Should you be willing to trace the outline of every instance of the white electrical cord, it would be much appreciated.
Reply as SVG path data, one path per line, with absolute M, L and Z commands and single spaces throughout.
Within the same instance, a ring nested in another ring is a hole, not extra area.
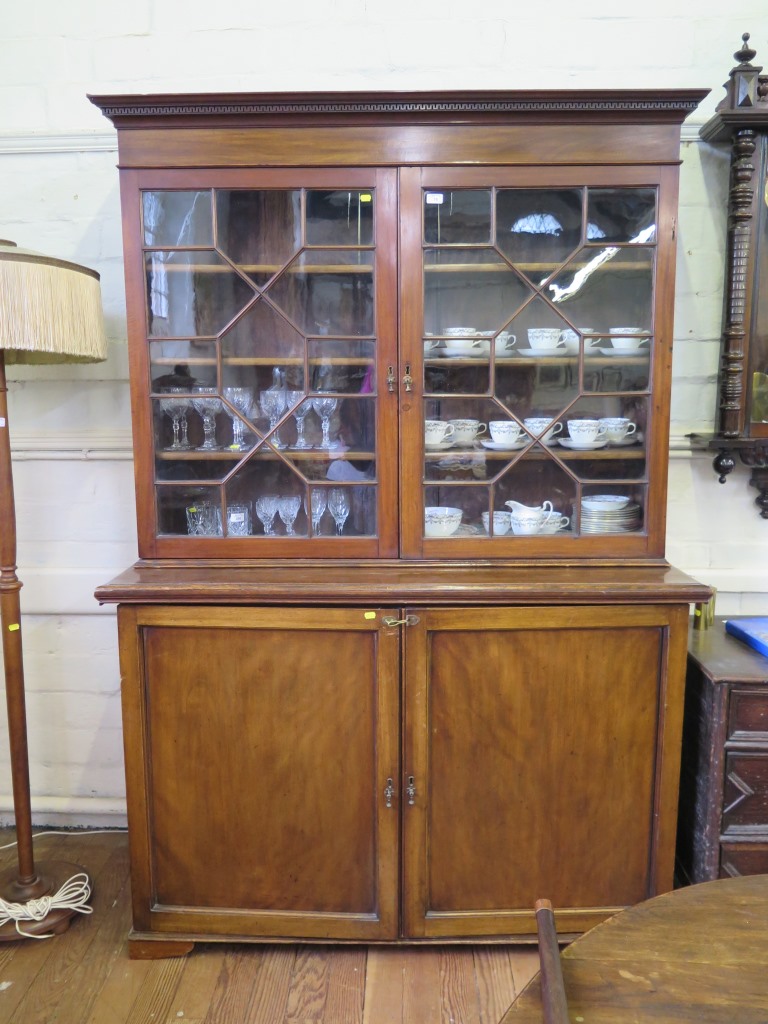
M 55 894 L 30 900 L 24 904 L 7 902 L 0 897 L 0 927 L 14 920 L 18 935 L 26 938 L 43 939 L 53 938 L 55 933 L 39 934 L 23 931 L 19 924 L 24 921 L 43 921 L 53 909 L 69 909 L 85 915 L 93 914 L 93 908 L 87 904 L 91 891 L 90 879 L 86 873 L 81 872 L 68 879 Z M 45 835 L 61 835 L 61 836 L 106 834 L 121 830 L 95 830 L 82 832 L 45 831 L 33 834 L 33 840 Z M 17 845 L 16 841 L 0 846 L 1 851 Z
M 86 873 L 81 872 L 68 879 L 55 894 L 30 900 L 25 903 L 10 903 L 0 898 L 0 927 L 11 921 L 15 921 L 15 926 L 19 935 L 26 938 L 45 939 L 53 937 L 54 933 L 38 935 L 21 930 L 20 923 L 24 921 L 42 921 L 55 909 L 69 909 L 87 915 L 92 913 L 94 909 L 86 903 L 91 893 L 90 881 Z

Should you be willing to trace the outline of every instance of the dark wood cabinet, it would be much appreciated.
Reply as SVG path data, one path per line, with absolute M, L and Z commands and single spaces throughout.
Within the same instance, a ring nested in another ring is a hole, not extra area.
M 691 632 L 686 695 L 681 788 L 681 809 L 678 842 L 678 860 L 683 877 L 692 882 L 742 874 L 768 873 L 768 659 L 725 633 L 722 619 L 716 619 L 713 629 Z
M 687 90 L 556 94 L 102 97 L 95 100 L 118 127 L 124 223 L 140 562 L 96 593 L 119 607 L 134 905 L 133 955 L 165 955 L 203 938 L 416 941 L 513 936 L 535 932 L 533 901 L 553 898 L 566 929 L 578 930 L 672 884 L 687 609 L 709 591 L 663 561 L 679 124 L 704 93 Z

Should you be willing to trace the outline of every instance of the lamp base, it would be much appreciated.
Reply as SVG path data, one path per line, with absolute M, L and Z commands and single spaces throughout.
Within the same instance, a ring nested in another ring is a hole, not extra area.
M 50 908 L 44 917 L 39 920 L 25 917 L 18 920 L 18 931 L 16 920 L 8 920 L 0 926 L 0 941 L 16 941 L 22 938 L 61 934 L 67 930 L 74 916 L 83 912 L 81 908 L 90 896 L 91 882 L 83 868 L 75 864 L 63 861 L 43 861 L 35 864 L 36 876 L 35 882 L 28 884 L 20 883 L 16 872 L 10 869 L 0 873 L 0 898 L 7 903 L 24 905 L 49 898 L 51 902 Z M 61 891 L 74 876 L 86 876 L 89 894 L 85 896 L 80 885 L 80 893 L 72 899 L 58 897 Z M 0 917 L 8 916 L 0 903 Z

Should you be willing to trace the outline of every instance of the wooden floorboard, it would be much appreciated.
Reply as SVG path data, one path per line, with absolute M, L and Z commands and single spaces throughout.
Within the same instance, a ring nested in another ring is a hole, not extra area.
M 48 940 L 21 939 L 0 944 L 0 1024 L 328 1024 L 496 1024 L 539 966 L 535 947 L 493 945 L 424 947 L 198 944 L 188 956 L 155 961 L 128 959 L 127 940 L 131 918 L 127 836 L 122 832 L 99 833 L 74 831 L 62 836 L 45 836 L 35 841 L 35 860 L 63 859 L 83 866 L 94 882 L 93 915 L 76 917 L 66 933 Z M 0 868 L 16 864 L 15 850 L 0 851 Z M 14 837 L 11 832 L 0 830 L 0 846 Z

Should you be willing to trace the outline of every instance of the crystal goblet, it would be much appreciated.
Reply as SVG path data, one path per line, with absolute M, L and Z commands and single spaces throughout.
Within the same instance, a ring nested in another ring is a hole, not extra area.
M 328 498 L 328 508 L 334 519 L 336 526 L 337 535 L 341 535 L 343 531 L 344 525 L 350 513 L 350 501 L 348 488 L 332 488 L 329 493 Z
M 290 536 L 295 536 L 295 531 L 293 525 L 298 514 L 301 504 L 301 497 L 292 495 L 290 496 L 282 496 L 278 498 L 277 507 L 279 517 L 286 527 L 286 534 Z
M 256 499 L 254 506 L 257 516 L 262 524 L 264 530 L 264 534 L 268 536 L 274 536 L 273 522 L 278 509 L 278 497 L 275 495 L 263 495 Z
M 322 438 L 319 448 L 326 450 L 337 448 L 337 442 L 330 440 L 330 419 L 337 407 L 339 399 L 325 396 L 319 396 L 312 399 L 312 404 L 315 411 L 321 418 Z
M 312 402 L 302 402 L 305 392 L 297 390 L 290 390 L 286 392 L 286 407 L 291 410 L 296 423 L 297 433 L 297 439 L 293 447 L 297 449 L 308 449 L 313 446 L 306 441 L 304 434 L 304 422 L 307 415 L 312 408 Z
M 190 399 L 181 397 L 189 392 L 184 388 L 168 388 L 163 390 L 163 394 L 171 394 L 178 397 L 164 398 L 160 400 L 160 406 L 163 412 L 172 418 L 173 442 L 163 450 L 170 451 L 179 451 L 188 450 L 193 448 L 188 439 L 188 430 L 186 413 L 190 405 Z
M 228 449 L 234 451 L 248 451 L 251 446 L 244 441 L 244 426 L 242 418 L 237 413 L 249 419 L 252 412 L 253 402 L 253 394 L 250 388 L 243 387 L 226 387 L 222 390 L 224 396 L 237 412 L 228 409 L 226 410 L 232 421 L 233 435 L 233 440 Z
M 287 447 L 280 439 L 279 434 L 276 429 L 278 421 L 285 408 L 286 402 L 286 392 L 281 389 L 267 389 L 260 393 L 261 405 L 265 413 L 269 418 L 269 429 L 273 446 L 279 449 Z
M 215 415 L 221 408 L 221 402 L 215 387 L 194 386 L 192 404 L 203 420 L 204 440 L 203 444 L 198 446 L 196 450 L 201 451 L 207 451 L 220 450 L 215 438 Z
M 311 520 L 312 535 L 319 535 L 320 527 L 320 522 L 327 506 L 327 492 L 325 488 L 321 487 L 310 487 L 309 499 L 306 495 L 304 501 L 304 510 L 307 518 Z

